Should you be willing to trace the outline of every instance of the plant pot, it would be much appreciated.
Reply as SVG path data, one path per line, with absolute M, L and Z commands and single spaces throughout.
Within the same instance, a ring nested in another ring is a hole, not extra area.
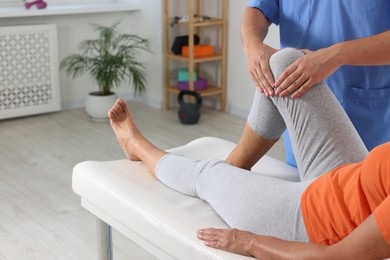
M 114 92 L 112 92 L 108 95 L 102 95 L 98 92 L 90 92 L 86 99 L 85 106 L 85 108 L 87 113 L 92 120 L 99 121 L 108 121 L 108 113 L 109 109 L 113 106 L 115 102 L 118 97 Z

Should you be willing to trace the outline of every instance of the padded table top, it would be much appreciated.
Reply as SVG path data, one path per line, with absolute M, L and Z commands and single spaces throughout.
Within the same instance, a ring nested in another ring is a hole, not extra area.
M 228 228 L 224 222 L 207 203 L 201 200 L 184 195 L 171 189 L 160 182 L 149 173 L 141 162 L 136 162 L 125 160 L 104 162 L 90 161 L 80 163 L 74 167 L 72 185 L 74 192 L 80 195 L 84 207 L 119 231 L 125 234 L 132 234 L 156 248 L 157 252 L 163 252 L 173 259 L 248 259 L 246 257 L 206 247 L 196 236 L 196 231 L 201 228 L 211 227 L 222 228 Z M 225 159 L 236 144 L 218 138 L 206 137 L 196 140 L 186 145 L 168 151 L 172 153 L 185 155 L 195 159 Z M 298 180 L 297 169 L 275 159 L 265 156 L 253 167 L 253 171 L 294 181 Z

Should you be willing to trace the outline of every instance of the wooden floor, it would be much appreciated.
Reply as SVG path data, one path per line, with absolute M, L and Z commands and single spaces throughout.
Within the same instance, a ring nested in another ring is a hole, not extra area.
M 82 108 L 50 114 L 0 121 L 0 260 L 44 260 L 48 259 L 79 260 L 97 260 L 95 218 L 81 207 L 79 197 L 72 192 L 71 183 L 72 167 L 79 162 L 87 160 L 100 160 L 104 161 L 125 158 L 107 122 L 96 122 L 89 120 Z M 129 106 L 140 129 L 147 138 L 160 148 L 166 149 L 184 144 L 196 138 L 206 136 L 215 136 L 237 142 L 245 123 L 244 119 L 203 107 L 201 121 L 195 125 L 181 125 L 177 118 L 176 111 L 165 111 L 155 109 L 133 102 Z M 153 257 L 114 231 L 114 259 L 154 259 Z M 283 159 L 281 143 L 279 141 L 276 146 L 269 154 L 274 157 Z

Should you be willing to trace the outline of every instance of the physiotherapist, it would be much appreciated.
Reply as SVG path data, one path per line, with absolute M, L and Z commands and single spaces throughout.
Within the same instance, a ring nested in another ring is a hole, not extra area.
M 291 94 L 291 98 L 298 98 L 319 81 L 325 80 L 350 118 L 364 142 L 369 151 L 380 144 L 390 140 L 390 66 L 386 62 L 390 55 L 390 0 L 250 0 L 243 17 L 241 25 L 241 35 L 243 43 L 243 48 L 250 74 L 258 89 L 267 96 L 276 95 L 284 97 Z M 276 50 L 262 43 L 272 22 L 280 27 L 280 47 L 292 47 L 301 49 L 306 55 L 291 65 L 279 78 L 274 80 L 269 68 L 268 62 L 269 58 Z M 286 151 L 286 159 L 289 164 L 296 166 L 287 131 L 284 136 Z

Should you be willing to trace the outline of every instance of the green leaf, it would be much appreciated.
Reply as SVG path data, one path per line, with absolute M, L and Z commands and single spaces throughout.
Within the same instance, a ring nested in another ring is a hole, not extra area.
M 144 64 L 138 61 L 138 57 L 141 52 L 151 52 L 149 42 L 150 41 L 137 35 L 132 34 L 120 33 L 117 28 L 120 22 L 116 22 L 110 26 L 104 26 L 95 24 L 91 25 L 98 34 L 98 38 L 82 41 L 79 46 L 80 54 L 74 54 L 67 57 L 62 60 L 60 65 L 60 69 L 65 71 L 71 78 L 76 78 L 82 75 L 87 74 L 98 85 L 100 93 L 105 94 L 110 93 L 112 88 L 117 87 L 124 81 L 132 83 L 134 95 L 143 94 L 146 90 L 146 73 Z

